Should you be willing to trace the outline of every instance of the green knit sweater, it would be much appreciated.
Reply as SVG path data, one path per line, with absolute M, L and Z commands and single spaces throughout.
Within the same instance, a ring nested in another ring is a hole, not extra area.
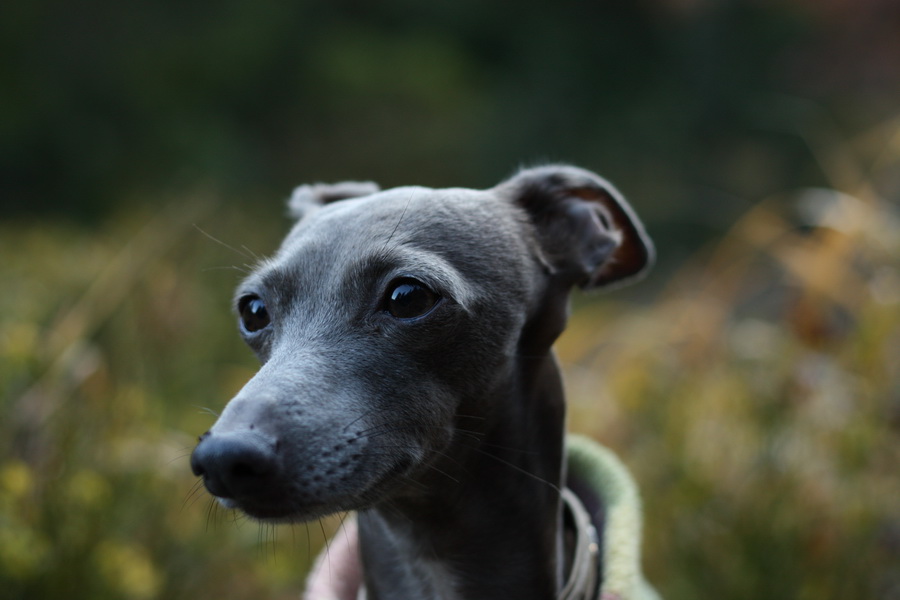
M 601 537 L 602 575 L 600 593 L 601 600 L 658 600 L 658 593 L 645 581 L 640 564 L 642 521 L 640 497 L 636 486 L 627 469 L 612 451 L 584 436 L 570 434 L 567 439 L 569 473 L 584 482 L 601 499 L 604 525 Z

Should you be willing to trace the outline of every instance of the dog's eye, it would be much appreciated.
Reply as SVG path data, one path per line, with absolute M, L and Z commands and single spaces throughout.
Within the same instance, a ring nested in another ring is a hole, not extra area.
M 402 279 L 390 286 L 386 301 L 386 310 L 393 316 L 400 319 L 411 319 L 425 315 L 439 302 L 440 296 L 420 282 L 413 279 Z
M 270 322 L 270 318 L 265 304 L 262 299 L 255 295 L 250 295 L 242 297 L 239 301 L 238 309 L 243 327 L 247 332 L 256 332 L 268 326 Z

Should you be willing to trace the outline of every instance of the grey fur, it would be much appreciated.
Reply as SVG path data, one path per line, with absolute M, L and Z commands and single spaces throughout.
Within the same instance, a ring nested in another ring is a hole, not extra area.
M 235 305 L 246 310 L 249 297 L 264 303 L 270 323 L 256 332 L 241 330 L 263 366 L 228 405 L 193 453 L 191 466 L 224 505 L 270 521 L 303 521 L 340 511 L 358 510 L 361 551 L 369 600 L 438 599 L 553 599 L 562 584 L 565 559 L 561 540 L 559 488 L 563 485 L 564 397 L 551 345 L 566 324 L 569 289 L 606 286 L 639 277 L 653 260 L 653 248 L 634 212 L 610 184 L 589 171 L 560 165 L 526 170 L 489 190 L 406 187 L 377 192 L 374 184 L 301 187 L 290 204 L 300 218 L 274 257 L 260 265 L 238 288 Z M 397 318 L 386 310 L 386 297 L 400 281 L 418 280 L 441 298 L 429 313 L 410 319 Z

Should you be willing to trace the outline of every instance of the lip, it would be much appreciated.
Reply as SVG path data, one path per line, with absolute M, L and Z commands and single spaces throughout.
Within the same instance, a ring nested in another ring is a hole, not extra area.
M 295 504 L 289 500 L 282 502 L 256 502 L 232 498 L 216 497 L 217 501 L 227 509 L 238 510 L 256 520 L 274 523 L 294 523 L 314 520 L 345 511 L 360 510 L 371 507 L 384 498 L 383 490 L 389 487 L 392 481 L 407 474 L 414 465 L 412 457 L 405 457 L 399 460 L 380 476 L 361 489 L 343 493 L 325 502 Z
M 295 507 L 277 506 L 239 505 L 233 506 L 254 519 L 273 523 L 290 523 L 310 521 L 330 515 L 341 511 L 327 505 L 315 505 L 307 506 L 298 511 Z
M 293 523 L 310 521 L 348 510 L 355 510 L 358 506 L 349 506 L 347 502 L 348 496 L 345 495 L 327 502 L 307 503 L 292 503 L 289 499 L 285 501 L 260 502 L 229 498 L 216 497 L 216 501 L 226 509 L 239 511 L 256 520 L 273 523 Z

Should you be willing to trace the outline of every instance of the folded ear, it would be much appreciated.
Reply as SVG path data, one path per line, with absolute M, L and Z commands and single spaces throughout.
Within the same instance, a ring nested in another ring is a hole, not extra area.
M 534 227 L 542 255 L 554 274 L 570 279 L 570 284 L 587 289 L 625 283 L 642 275 L 654 261 L 654 248 L 640 221 L 629 205 L 613 186 L 594 173 L 574 167 L 561 165 L 524 170 L 495 188 L 497 192 L 506 195 L 525 209 Z
M 342 182 L 333 184 L 321 184 L 303 185 L 295 188 L 288 202 L 290 215 L 296 219 L 300 219 L 313 209 L 334 201 L 373 194 L 379 191 L 379 186 L 372 182 Z

